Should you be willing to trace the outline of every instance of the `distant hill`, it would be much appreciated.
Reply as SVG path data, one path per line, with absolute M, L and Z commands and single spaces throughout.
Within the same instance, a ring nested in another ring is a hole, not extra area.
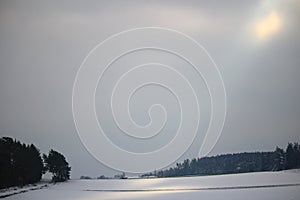
M 288 169 L 300 168 L 300 145 L 297 143 L 289 143 L 285 151 L 277 146 L 274 152 L 247 152 L 231 154 L 218 155 L 216 156 L 190 159 L 186 159 L 181 163 L 176 163 L 176 166 L 165 170 L 158 171 L 147 173 L 142 175 L 142 177 L 156 176 L 159 177 L 174 177 L 192 175 L 216 175 L 220 174 L 243 173 L 248 172 L 271 171 L 278 171 Z

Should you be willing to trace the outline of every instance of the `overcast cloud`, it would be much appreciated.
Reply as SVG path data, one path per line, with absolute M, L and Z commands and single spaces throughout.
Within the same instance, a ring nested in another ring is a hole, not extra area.
M 148 1 L 0 1 L 0 135 L 13 137 L 24 142 L 36 144 L 44 154 L 51 148 L 61 151 L 68 159 L 72 167 L 72 177 L 76 178 L 82 175 L 98 176 L 102 174 L 111 175 L 117 172 L 103 165 L 91 156 L 80 141 L 74 125 L 72 113 L 72 89 L 77 70 L 88 52 L 96 45 L 111 35 L 127 29 L 151 26 L 171 28 L 185 33 L 191 36 L 204 46 L 213 58 L 220 70 L 225 84 L 227 96 L 227 115 L 223 132 L 211 155 L 223 153 L 264 150 L 273 150 L 276 145 L 284 148 L 289 141 L 300 142 L 300 89 L 300 55 L 300 2 L 295 0 L 269 1 Z M 146 106 L 137 103 L 138 109 L 131 105 L 133 118 L 136 118 L 138 123 L 145 124 L 149 120 L 145 115 L 149 97 L 137 94 L 136 102 L 144 102 Z M 173 122 L 168 124 L 169 131 L 153 145 L 144 146 L 144 150 L 155 148 L 169 138 L 171 133 L 178 125 L 178 117 L 170 115 Z M 199 137 L 180 160 L 196 156 L 203 138 Z M 169 96 L 164 96 L 163 92 L 149 87 L 146 93 L 160 96 L 166 102 L 175 101 Z M 112 136 L 108 136 L 121 146 L 133 150 L 132 142 Z M 97 93 L 99 113 L 101 113 L 101 92 Z M 170 104 L 168 109 L 176 112 L 176 105 Z M 198 90 L 202 90 L 200 82 Z M 203 118 L 204 122 L 210 117 Z

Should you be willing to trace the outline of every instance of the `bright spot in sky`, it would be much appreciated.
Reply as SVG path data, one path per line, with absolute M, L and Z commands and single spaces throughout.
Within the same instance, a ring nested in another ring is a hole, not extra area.
M 255 26 L 255 32 L 257 37 L 261 39 L 265 38 L 273 33 L 274 33 L 278 31 L 282 24 L 282 20 L 276 11 L 272 11 L 271 13 L 258 21 Z

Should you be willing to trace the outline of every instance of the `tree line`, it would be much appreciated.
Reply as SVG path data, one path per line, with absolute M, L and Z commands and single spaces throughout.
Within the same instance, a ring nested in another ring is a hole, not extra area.
M 249 172 L 270 171 L 277 171 L 289 169 L 300 168 L 300 145 L 297 143 L 289 143 L 285 151 L 277 146 L 273 152 L 249 152 L 230 154 L 217 155 L 217 156 L 190 159 L 186 159 L 181 163 L 176 163 L 176 166 L 165 170 L 157 171 L 148 173 L 141 176 L 143 177 L 151 176 L 164 177 L 174 177 L 178 176 L 199 175 L 216 175 L 220 174 L 241 173 Z
M 14 186 L 22 186 L 28 184 L 32 184 L 37 182 L 41 180 L 43 174 L 48 171 L 53 174 L 52 179 L 55 182 L 68 180 L 70 176 L 70 172 L 71 168 L 63 155 L 58 152 L 51 149 L 47 155 L 43 154 L 43 159 L 38 148 L 33 144 L 27 145 L 9 137 L 2 137 L 0 140 L 0 188 L 4 188 Z

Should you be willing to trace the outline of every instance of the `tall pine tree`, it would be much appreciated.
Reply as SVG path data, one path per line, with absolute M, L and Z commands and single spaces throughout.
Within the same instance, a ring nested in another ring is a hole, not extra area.
M 53 174 L 52 179 L 55 182 L 60 182 L 68 180 L 70 177 L 70 172 L 71 168 L 63 155 L 58 152 L 51 149 L 48 154 L 48 156 L 44 154 L 43 156 L 45 164 L 46 169 Z

